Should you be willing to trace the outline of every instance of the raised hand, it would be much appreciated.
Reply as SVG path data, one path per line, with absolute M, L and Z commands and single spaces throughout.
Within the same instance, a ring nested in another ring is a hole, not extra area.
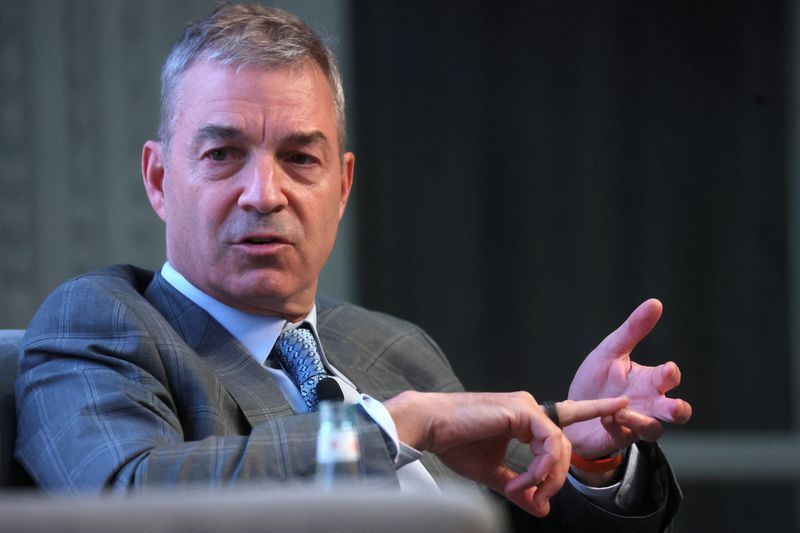
M 643 366 L 631 360 L 630 355 L 637 343 L 651 331 L 661 316 L 663 304 L 655 299 L 650 299 L 641 304 L 618 329 L 610 334 L 587 357 L 579 368 L 571 384 L 568 397 L 575 400 L 623 396 L 629 399 L 629 407 L 613 415 L 574 424 L 564 430 L 577 454 L 590 459 L 604 456 L 629 446 L 639 440 L 653 441 L 659 438 L 664 430 L 661 421 L 684 424 L 691 417 L 692 409 L 690 404 L 680 399 L 667 398 L 665 394 L 680 384 L 681 376 L 678 366 L 672 361 L 654 367 Z
M 562 432 L 547 416 L 529 393 L 423 393 L 410 391 L 384 402 L 396 424 L 400 440 L 418 449 L 431 451 L 453 470 L 463 476 L 483 484 L 500 493 L 525 510 L 537 516 L 545 516 L 550 510 L 549 499 L 563 486 L 569 467 L 572 446 Z M 612 416 L 627 405 L 626 398 L 610 398 L 601 400 L 560 402 L 556 405 L 562 426 L 602 416 Z M 533 458 L 526 471 L 518 474 L 505 466 L 504 461 L 508 443 L 513 438 L 529 445 Z

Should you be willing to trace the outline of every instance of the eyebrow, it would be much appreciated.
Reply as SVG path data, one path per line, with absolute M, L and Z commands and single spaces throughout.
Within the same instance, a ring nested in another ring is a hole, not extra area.
M 244 131 L 236 127 L 213 124 L 209 124 L 199 129 L 192 139 L 192 145 L 197 148 L 209 141 L 217 141 L 222 140 L 227 141 L 244 139 L 246 135 Z M 322 131 L 316 130 L 307 132 L 299 131 L 291 132 L 282 137 L 279 142 L 281 144 L 287 144 L 303 146 L 318 145 L 328 146 L 330 144 L 326 135 Z
M 318 144 L 327 145 L 329 144 L 328 139 L 324 133 L 318 130 L 308 132 L 292 132 L 284 136 L 281 140 L 282 143 L 294 144 L 304 146 Z
M 194 135 L 192 145 L 198 147 L 210 140 L 230 140 L 243 138 L 245 135 L 241 129 L 234 127 L 211 124 L 204 126 Z

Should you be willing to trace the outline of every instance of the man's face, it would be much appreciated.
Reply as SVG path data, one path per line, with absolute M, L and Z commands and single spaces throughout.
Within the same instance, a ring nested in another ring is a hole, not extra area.
M 171 264 L 195 286 L 224 303 L 249 312 L 281 316 L 294 321 L 304 316 L 312 307 L 319 274 L 332 249 L 338 225 L 350 191 L 354 159 L 350 152 L 340 158 L 332 90 L 324 74 L 311 64 L 269 71 L 221 66 L 202 61 L 187 70 L 178 87 L 172 139 L 167 153 L 164 146 L 149 140 L 143 151 L 143 172 L 150 202 L 166 224 L 167 256 Z

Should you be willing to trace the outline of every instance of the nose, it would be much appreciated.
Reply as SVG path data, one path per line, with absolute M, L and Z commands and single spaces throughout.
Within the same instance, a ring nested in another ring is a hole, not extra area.
M 244 168 L 244 178 L 246 182 L 238 201 L 238 205 L 245 210 L 253 210 L 263 213 L 269 213 L 281 210 L 287 205 L 287 198 L 282 188 L 285 180 L 280 166 L 269 157 L 264 157 L 257 161 L 254 161 L 250 168 Z

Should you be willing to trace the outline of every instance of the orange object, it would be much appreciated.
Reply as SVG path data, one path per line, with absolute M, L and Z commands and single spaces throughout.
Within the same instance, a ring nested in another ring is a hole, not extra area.
M 620 452 L 614 455 L 592 460 L 584 458 L 572 452 L 571 461 L 571 465 L 585 472 L 598 473 L 604 473 L 615 469 L 621 465 L 624 459 L 624 454 Z

